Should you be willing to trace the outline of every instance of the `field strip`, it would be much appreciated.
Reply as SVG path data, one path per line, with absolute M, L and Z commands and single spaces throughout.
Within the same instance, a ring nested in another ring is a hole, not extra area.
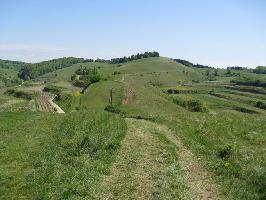
M 0 108 L 3 108 L 14 105 L 15 104 L 23 102 L 23 100 L 21 99 L 12 99 L 14 100 L 10 100 L 5 103 L 1 105 L 0 104 Z
M 61 113 L 65 113 L 57 104 L 52 101 L 55 99 L 55 95 L 49 93 L 45 93 L 41 92 L 37 97 L 35 100 L 35 101 L 37 105 L 38 110 L 44 112 L 52 112 Z

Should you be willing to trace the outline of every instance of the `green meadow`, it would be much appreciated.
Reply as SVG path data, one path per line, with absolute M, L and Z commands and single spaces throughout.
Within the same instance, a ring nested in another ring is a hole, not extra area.
M 160 57 L 149 57 L 120 63 L 96 62 L 81 62 L 45 73 L 20 85 L 2 85 L 0 92 L 0 199 L 207 199 L 266 199 L 266 163 L 265 159 L 266 125 L 266 89 L 263 85 L 266 74 L 258 74 L 248 71 L 218 69 L 189 67 L 168 58 Z M 57 95 L 53 101 L 66 113 L 43 112 L 28 105 L 38 104 L 36 100 L 46 87 L 50 95 Z M 78 69 L 95 69 L 100 75 L 100 80 L 93 82 L 87 71 L 78 74 Z M 83 83 L 88 83 L 85 88 L 74 85 L 73 75 Z M 16 76 L 14 71 L 9 76 Z M 30 100 L 24 98 L 30 96 Z

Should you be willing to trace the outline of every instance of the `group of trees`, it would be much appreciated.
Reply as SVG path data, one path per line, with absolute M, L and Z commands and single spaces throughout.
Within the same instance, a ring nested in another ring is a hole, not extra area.
M 158 52 L 144 52 L 146 53 L 135 54 L 137 55 L 132 55 L 128 57 L 118 58 L 111 59 L 111 64 L 115 64 L 122 63 L 126 62 L 140 59 L 145 58 L 154 57 L 158 57 L 160 56 Z
M 99 58 L 95 60 L 91 59 L 86 59 L 85 62 L 96 62 L 105 63 L 116 64 L 123 63 L 131 61 L 140 59 L 145 58 L 154 57 L 158 57 L 160 56 L 158 52 L 147 52 L 143 53 L 140 53 L 126 57 L 127 56 L 119 58 L 114 58 L 110 60 L 100 59 Z
M 242 71 L 246 71 L 250 70 L 246 67 L 232 66 L 233 67 L 228 67 L 225 69 L 230 70 Z
M 266 74 L 266 66 L 257 66 L 259 67 L 255 67 L 257 68 L 253 70 L 254 73 L 261 74 Z
M 172 59 L 175 61 L 188 67 L 203 68 L 211 68 L 211 67 L 204 65 L 198 64 L 194 64 L 188 61 L 180 59 Z
M 74 86 L 81 87 L 85 88 L 89 86 L 90 84 L 98 82 L 102 79 L 101 78 L 99 71 L 94 67 L 95 68 L 90 68 L 82 67 L 82 66 L 74 72 L 76 73 L 71 76 L 71 81 L 72 81 Z
M 0 59 L 0 87 L 3 86 L 12 86 L 16 85 L 21 84 L 22 80 L 20 79 L 15 75 L 18 70 L 19 70 L 21 66 L 26 65 L 26 63 L 20 62 L 15 61 L 3 60 Z
M 13 69 L 11 70 L 17 71 L 22 67 L 28 65 L 28 63 L 26 63 L 17 61 L 1 60 L 0 58 L 0 68 L 7 69 Z
M 8 74 L 1 74 L 1 71 L 0 74 L 0 87 L 3 86 L 11 86 L 18 85 L 22 83 L 22 80 L 16 77 L 12 77 L 7 75 Z
M 39 62 L 41 63 L 29 64 L 23 65 L 19 71 L 18 76 L 22 79 L 26 80 L 31 79 L 33 79 L 44 74 L 55 71 L 56 70 L 68 67 L 74 64 L 84 62 L 84 60 L 83 58 L 65 57 L 64 58 L 54 59 L 49 61 Z

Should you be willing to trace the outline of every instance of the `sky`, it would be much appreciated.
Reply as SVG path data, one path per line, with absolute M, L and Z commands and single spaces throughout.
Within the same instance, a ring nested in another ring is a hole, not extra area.
M 0 0 L 0 59 L 16 60 L 30 62 L 37 62 L 54 58 L 69 56 L 89 58 L 103 58 L 107 59 L 124 56 L 147 51 L 157 51 L 163 56 L 171 58 L 179 58 L 188 60 L 192 62 L 218 67 L 234 66 L 255 67 L 259 65 L 266 65 L 266 0 Z

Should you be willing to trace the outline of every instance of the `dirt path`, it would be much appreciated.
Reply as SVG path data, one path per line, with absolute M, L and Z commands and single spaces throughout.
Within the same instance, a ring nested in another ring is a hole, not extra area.
M 111 170 L 110 175 L 104 177 L 100 187 L 100 191 L 97 191 L 96 199 L 221 199 L 218 189 L 218 187 L 208 174 L 207 171 L 202 168 L 193 154 L 183 146 L 181 142 L 166 128 L 157 124 L 141 120 L 127 119 L 128 129 L 128 133 L 123 141 L 122 146 L 118 153 L 117 158 Z
M 56 111 L 57 113 L 64 114 L 65 112 L 55 103 L 53 101 L 55 97 L 53 98 L 49 100 L 48 100 L 51 105 Z
M 198 161 L 197 157 L 189 150 L 185 147 L 179 139 L 166 127 L 157 125 L 157 128 L 164 133 L 167 138 L 176 145 L 178 149 L 177 149 L 179 157 L 179 162 L 181 167 L 185 172 L 186 170 L 186 180 L 187 184 L 189 187 L 192 194 L 193 199 L 214 199 L 216 200 L 223 199 L 221 194 L 219 190 L 219 186 L 213 179 L 206 169 L 205 170 Z

